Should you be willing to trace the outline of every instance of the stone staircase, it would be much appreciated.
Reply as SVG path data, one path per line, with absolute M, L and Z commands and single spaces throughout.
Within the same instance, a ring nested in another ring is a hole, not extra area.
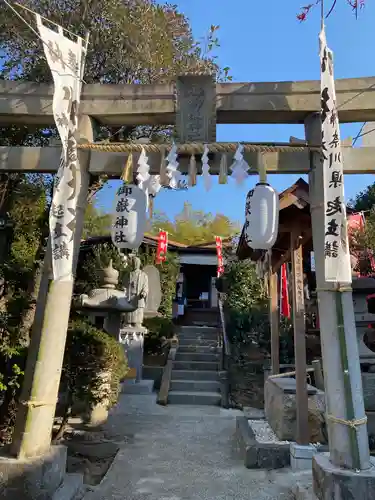
M 204 326 L 182 326 L 178 334 L 179 340 L 179 345 L 173 365 L 170 388 L 168 396 L 168 404 L 214 405 L 216 406 L 221 404 L 221 398 L 219 378 L 219 366 L 220 354 L 218 346 L 218 338 L 219 332 L 217 328 Z

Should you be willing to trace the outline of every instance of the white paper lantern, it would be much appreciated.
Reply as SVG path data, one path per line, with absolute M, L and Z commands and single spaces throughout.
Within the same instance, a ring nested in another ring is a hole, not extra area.
M 130 185 L 124 184 L 116 191 L 115 200 L 113 220 L 111 231 L 111 237 L 114 244 L 117 248 L 137 249 L 142 242 L 146 226 L 147 196 L 145 192 L 136 185 Z
M 245 214 L 245 240 L 249 247 L 255 250 L 256 249 L 269 250 L 275 243 L 278 235 L 279 215 L 279 199 L 278 194 L 268 183 L 258 183 L 253 190 L 249 191 L 246 199 Z

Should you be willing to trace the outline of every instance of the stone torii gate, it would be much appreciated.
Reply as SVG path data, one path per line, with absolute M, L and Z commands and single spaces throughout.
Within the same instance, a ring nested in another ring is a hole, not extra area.
M 256 174 L 260 151 L 267 173 L 290 173 L 309 174 L 310 194 L 313 200 L 312 223 L 321 324 L 326 389 L 328 405 L 337 417 L 346 415 L 340 364 L 337 321 L 335 315 L 335 291 L 324 279 L 324 234 L 323 171 L 318 148 L 321 143 L 320 104 L 320 81 L 215 84 L 210 76 L 180 76 L 174 84 L 139 85 L 84 85 L 80 108 L 80 142 L 93 144 L 96 124 L 115 126 L 155 124 L 163 125 L 176 124 L 178 143 L 198 143 L 196 152 L 200 154 L 204 143 L 214 143 L 216 139 L 216 123 L 297 123 L 305 125 L 306 141 L 304 145 L 288 144 L 260 145 L 245 152 L 244 157 L 251 167 L 249 173 Z M 49 450 L 51 432 L 61 371 L 72 292 L 72 284 L 50 280 L 48 256 L 47 256 L 30 347 L 21 403 L 14 436 L 13 452 L 18 458 L 39 456 Z M 23 124 L 53 125 L 52 102 L 53 90 L 51 86 L 33 83 L 2 81 L 0 85 L 0 125 Z M 75 244 L 77 254 L 81 236 L 89 176 L 105 174 L 111 177 L 120 177 L 127 157 L 126 147 L 122 146 L 105 153 L 102 146 L 87 146 L 79 152 L 80 161 L 79 198 Z M 375 78 L 336 80 L 337 103 L 340 122 L 375 121 Z M 59 164 L 60 147 L 0 147 L 0 170 L 11 172 L 33 172 L 56 173 Z M 331 460 L 334 466 L 353 469 L 348 428 L 330 420 L 329 429 Z M 344 173 L 375 173 L 375 147 L 352 148 L 343 146 Z M 344 319 L 348 345 L 354 358 L 357 350 L 351 290 L 343 293 L 344 308 L 350 314 Z M 359 391 L 354 402 L 356 418 L 362 418 L 364 414 L 359 361 L 354 359 L 350 369 L 352 383 Z M 360 456 L 361 470 L 369 467 L 366 426 L 357 429 L 362 451 Z M 158 174 L 160 169 L 160 153 L 149 153 L 150 173 Z M 212 154 L 210 174 L 219 174 L 219 155 Z M 188 156 L 181 154 L 179 158 L 181 172 L 186 173 L 188 169 Z M 198 172 L 201 155 L 197 155 Z

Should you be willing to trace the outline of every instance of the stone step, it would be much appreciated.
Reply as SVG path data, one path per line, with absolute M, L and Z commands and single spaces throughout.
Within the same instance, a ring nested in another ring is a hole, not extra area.
M 52 500 L 72 500 L 76 498 L 83 487 L 83 474 L 71 473 L 70 474 L 66 474 L 62 484 L 55 492 L 52 497 Z
M 195 337 L 190 337 L 184 338 L 184 337 L 178 339 L 178 345 L 182 345 L 201 346 L 199 345 L 214 347 L 218 345 L 218 340 L 217 338 L 211 339 L 203 339 Z
M 191 362 L 189 361 L 211 362 L 218 362 L 220 357 L 219 354 L 213 353 L 207 353 L 191 352 L 185 353 L 178 350 L 176 354 L 176 356 L 175 360 L 178 361 L 186 361 Z
M 220 353 L 220 349 L 216 346 L 206 345 L 182 345 L 180 344 L 178 348 L 178 353 L 207 353 L 218 354 Z
M 185 338 L 195 338 L 206 339 L 210 340 L 213 339 L 217 339 L 219 336 L 218 332 L 213 331 L 211 332 L 191 331 L 183 333 L 179 332 L 178 335 L 178 339 Z
M 220 393 L 220 384 L 218 381 L 204 380 L 173 380 L 172 378 L 170 389 L 171 391 L 184 392 L 216 392 Z
M 192 338 L 179 338 L 179 346 L 190 346 L 194 347 L 197 346 L 216 347 L 218 344 L 218 340 L 217 338 L 213 339 L 201 339 L 194 337 Z
M 205 405 L 220 406 L 221 402 L 221 394 L 214 392 L 190 392 L 170 391 L 168 395 L 168 404 Z
M 173 369 L 176 370 L 197 370 L 210 371 L 214 371 L 219 369 L 219 365 L 218 362 L 213 362 L 191 361 L 174 361 L 173 365 Z
M 134 394 L 138 395 L 145 394 L 152 394 L 154 385 L 154 380 L 141 380 L 138 382 L 132 379 L 124 380 L 121 384 L 121 392 L 124 394 Z
M 219 329 L 215 327 L 205 326 L 200 326 L 194 325 L 192 326 L 182 326 L 178 329 L 178 333 L 179 335 L 196 334 L 214 334 L 218 335 Z
M 171 380 L 186 380 L 193 381 L 191 380 L 219 381 L 219 375 L 218 371 L 196 370 L 172 370 L 172 375 Z

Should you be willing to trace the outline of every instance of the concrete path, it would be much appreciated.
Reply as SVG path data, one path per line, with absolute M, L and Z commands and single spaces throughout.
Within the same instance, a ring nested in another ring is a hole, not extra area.
M 234 441 L 235 417 L 242 412 L 214 407 L 181 406 L 177 405 L 165 407 L 158 406 L 155 402 L 155 395 L 123 395 L 118 405 L 110 417 L 107 428 L 108 432 L 121 446 L 120 450 L 102 483 L 93 491 L 86 494 L 84 500 L 264 500 L 289 500 L 293 498 L 288 489 L 297 481 L 293 474 L 287 470 L 277 471 L 263 471 L 247 470 L 238 456 Z

